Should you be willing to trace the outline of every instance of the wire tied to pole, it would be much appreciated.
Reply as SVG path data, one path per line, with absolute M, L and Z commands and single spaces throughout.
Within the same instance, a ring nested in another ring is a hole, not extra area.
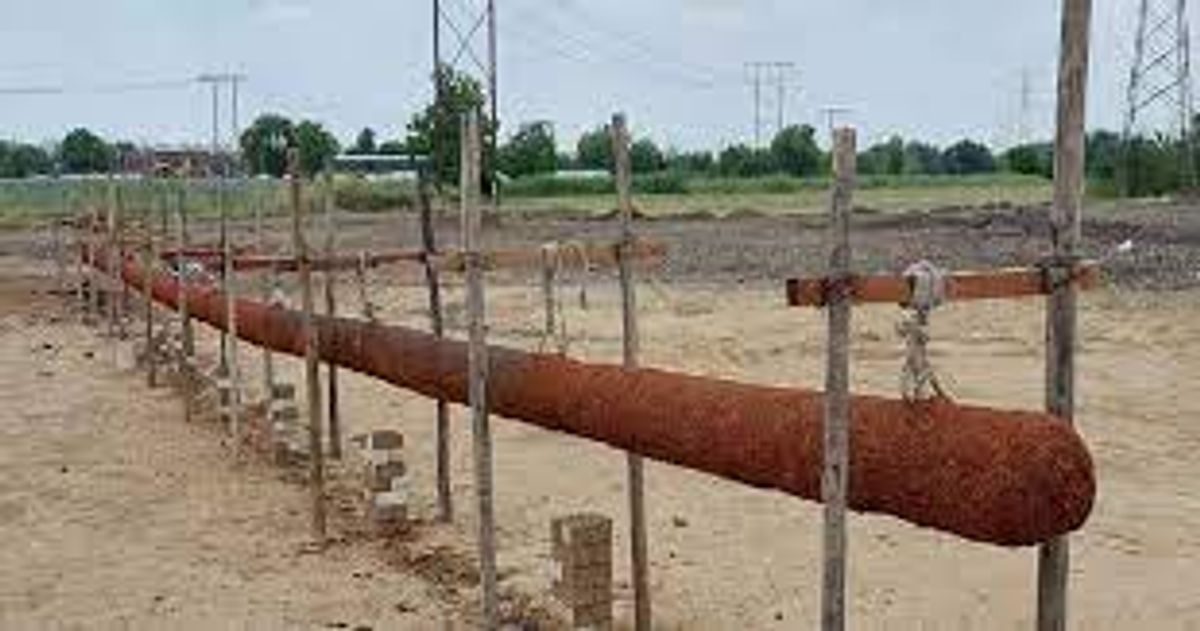
M 547 322 L 540 345 L 542 351 L 552 338 L 558 353 L 567 354 L 571 341 L 563 295 L 566 283 L 563 272 L 567 267 L 567 259 L 572 253 L 579 264 L 579 289 L 578 300 L 580 309 L 585 311 L 589 308 L 588 297 L 588 282 L 592 269 L 586 245 L 578 241 L 557 242 L 545 242 L 541 247 L 541 254 L 544 276 L 549 280 L 544 290 L 550 293 L 547 299 Z
M 897 332 L 905 341 L 906 357 L 900 378 L 901 395 L 909 403 L 938 398 L 949 399 L 928 357 L 928 344 L 931 338 L 929 331 L 930 317 L 933 311 L 945 302 L 947 273 L 931 262 L 923 260 L 908 267 L 903 274 L 910 284 L 910 295 L 908 301 L 901 306 L 906 311 L 896 326 Z

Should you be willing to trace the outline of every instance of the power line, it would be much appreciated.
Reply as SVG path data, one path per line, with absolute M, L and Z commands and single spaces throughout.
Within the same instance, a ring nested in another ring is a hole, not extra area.
M 195 79 L 168 79 L 149 81 L 109 83 L 86 86 L 51 85 L 36 85 L 0 87 L 0 95 L 13 96 L 36 96 L 82 94 L 110 95 L 140 92 L 167 91 L 183 89 L 195 86 Z

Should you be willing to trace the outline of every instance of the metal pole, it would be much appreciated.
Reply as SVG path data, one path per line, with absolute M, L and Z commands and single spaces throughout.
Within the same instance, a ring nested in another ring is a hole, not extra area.
M 1058 110 L 1055 161 L 1055 200 L 1051 212 L 1052 263 L 1049 268 L 1054 290 L 1047 302 L 1046 405 L 1049 412 L 1069 423 L 1074 422 L 1075 349 L 1077 341 L 1077 289 L 1073 281 L 1081 229 L 1082 204 L 1084 187 L 1086 101 L 1092 4 L 1091 0 L 1064 0 L 1058 86 Z M 1061 631 L 1066 628 L 1069 563 L 1069 541 L 1065 536 L 1046 543 L 1039 550 L 1038 581 L 1038 631 Z
M 340 460 L 342 456 L 338 376 L 338 369 L 336 363 L 330 362 L 326 365 L 328 396 L 328 420 L 330 457 L 335 460 Z M 335 205 L 332 173 L 327 166 L 324 175 L 322 193 L 322 202 L 324 206 L 325 224 L 325 254 L 328 260 L 334 260 L 336 246 Z M 336 274 L 334 265 L 330 265 L 324 274 L 324 294 L 326 315 L 331 318 L 336 317 Z
M 299 153 L 294 147 L 288 150 L 288 169 L 290 180 L 293 223 L 293 241 L 298 267 L 302 298 L 303 324 L 305 343 L 306 384 L 309 420 L 310 484 L 313 505 L 312 520 L 312 535 L 316 546 L 324 548 L 326 542 L 326 506 L 324 490 L 324 463 L 319 373 L 318 334 L 314 321 L 314 302 L 312 288 L 312 265 L 304 232 L 305 228 L 304 212 L 301 196 Z
M 821 623 L 823 631 L 840 631 L 845 628 L 846 513 L 849 479 L 849 442 L 851 415 L 849 400 L 849 355 L 851 304 L 849 292 L 851 273 L 849 229 L 856 175 L 856 134 L 853 128 L 842 128 L 834 131 L 834 185 L 831 207 L 831 246 L 829 262 L 830 293 L 828 297 L 828 340 L 824 432 L 824 466 L 822 478 L 822 496 L 824 504 L 824 525 L 823 540 L 824 560 Z
M 429 170 L 421 170 L 419 177 L 420 218 L 423 248 L 423 263 L 429 296 L 431 328 L 434 336 L 440 339 L 444 336 L 444 328 L 440 282 L 437 268 L 433 259 L 438 253 L 435 230 L 433 225 Z M 451 484 L 449 408 L 446 400 L 438 399 L 436 403 L 436 455 L 438 516 L 440 521 L 449 522 L 453 520 L 453 498 Z
M 629 151 L 630 139 L 624 114 L 616 114 L 612 121 L 612 135 L 615 171 L 621 227 L 621 239 L 619 247 L 619 268 L 622 297 L 623 351 L 624 368 L 632 370 L 639 366 L 640 338 L 637 323 L 637 308 L 632 263 L 635 237 L 633 229 L 631 187 L 631 169 Z M 627 453 L 628 490 L 630 513 L 632 577 L 635 601 L 635 629 L 645 631 L 651 628 L 652 621 L 651 598 L 648 574 L 648 549 L 644 492 L 644 464 L 642 456 L 632 453 Z
M 486 341 L 486 321 L 481 248 L 481 213 L 479 208 L 481 139 L 479 113 L 473 110 L 466 115 L 462 128 L 461 210 L 466 273 L 469 340 L 469 394 L 474 442 L 474 458 L 479 516 L 479 547 L 482 596 L 482 614 L 486 630 L 497 629 L 497 583 L 493 494 L 492 452 L 487 402 L 488 360 Z

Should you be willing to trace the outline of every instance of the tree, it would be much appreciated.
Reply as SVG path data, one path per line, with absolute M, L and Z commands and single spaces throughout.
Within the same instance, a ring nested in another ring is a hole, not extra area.
M 1004 152 L 1001 160 L 1007 170 L 1015 173 L 1027 175 L 1036 175 L 1048 178 L 1053 178 L 1053 146 L 1049 143 L 1036 143 L 1034 144 L 1026 144 L 1013 147 Z
M 376 133 L 373 129 L 366 127 L 360 131 L 356 138 L 354 145 L 348 150 L 348 154 L 367 155 L 376 154 L 378 151 Z
M 299 153 L 300 171 L 307 176 L 311 176 L 324 170 L 341 149 L 335 136 L 324 128 L 320 123 L 306 120 L 296 125 L 294 131 L 294 141 Z
M 712 153 L 708 151 L 695 151 L 691 152 L 672 152 L 667 155 L 666 160 L 667 168 L 673 171 L 692 174 L 708 174 L 715 170 L 716 162 Z
M 468 75 L 456 72 L 448 66 L 441 66 L 437 72 L 437 82 L 440 87 L 441 98 L 430 104 L 412 119 L 408 126 L 408 148 L 415 153 L 429 154 L 432 164 L 436 183 L 457 186 L 459 177 L 459 164 L 461 157 L 460 135 L 462 117 L 472 111 L 479 111 L 484 103 L 483 91 L 479 82 Z M 495 132 L 496 124 L 481 119 L 483 148 L 483 173 L 488 175 L 492 157 L 490 153 L 490 139 Z
M 281 178 L 287 169 L 287 150 L 293 141 L 294 127 L 289 119 L 281 115 L 268 113 L 259 116 L 241 135 L 240 142 L 243 157 L 248 171 L 253 174 L 265 174 Z
M 408 148 L 405 142 L 401 140 L 388 140 L 379 144 L 377 148 L 377 153 L 381 155 L 407 155 L 409 152 Z
M 667 166 L 662 152 L 652 140 L 643 138 L 633 143 L 630 149 L 630 162 L 632 173 L 651 173 L 663 170 Z
M 78 128 L 67 134 L 60 146 L 59 153 L 59 159 L 65 172 L 73 174 L 85 174 L 109 172 L 113 167 L 114 157 L 112 148 L 101 138 L 86 128 Z
M 519 177 L 541 173 L 553 173 L 557 167 L 556 145 L 553 127 L 549 121 L 538 121 L 521 125 L 515 135 L 499 149 L 498 164 L 499 170 L 511 177 Z
M 584 169 L 612 171 L 613 167 L 613 152 L 610 125 L 604 125 L 583 134 L 577 142 L 577 164 Z
M 935 175 L 945 173 L 946 169 L 943 160 L 942 152 L 936 147 L 930 144 L 913 141 L 905 144 L 904 155 L 904 174 L 916 174 Z
M 38 146 L 0 141 L 0 178 L 19 179 L 41 174 L 47 174 L 53 171 L 53 159 L 46 150 Z
M 822 153 L 816 143 L 814 128 L 808 125 L 786 127 L 779 131 L 771 143 L 770 152 L 774 167 L 794 176 L 809 176 L 817 174 L 820 168 Z
M 734 177 L 755 177 L 767 175 L 776 170 L 773 154 L 769 150 L 752 148 L 744 144 L 736 144 L 723 149 L 718 158 L 718 170 L 722 175 Z
M 964 139 L 947 148 L 943 153 L 943 159 L 945 167 L 947 173 L 961 175 L 994 172 L 996 167 L 995 160 L 991 152 L 986 146 L 968 139 Z
M 859 171 L 864 174 L 893 175 L 905 174 L 906 162 L 905 143 L 901 137 L 893 136 L 886 141 L 872 146 L 865 152 L 859 156 Z

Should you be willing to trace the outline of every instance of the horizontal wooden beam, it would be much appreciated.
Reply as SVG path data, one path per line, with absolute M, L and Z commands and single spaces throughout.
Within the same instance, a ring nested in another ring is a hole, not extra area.
M 617 245 L 587 245 L 576 247 L 559 246 L 566 265 L 582 265 L 586 262 L 589 267 L 615 267 L 617 263 Z M 543 253 L 541 249 L 511 249 L 486 252 L 483 256 L 483 267 L 488 270 L 533 267 L 541 264 Z M 296 259 L 290 255 L 240 254 L 234 259 L 234 270 L 241 271 L 272 269 L 278 272 L 294 272 L 299 268 Z M 371 268 L 400 263 L 422 263 L 426 256 L 421 250 L 396 250 L 379 252 L 363 252 L 362 263 Z M 345 254 L 332 257 L 314 257 L 311 262 L 313 269 L 319 271 L 353 269 L 360 265 L 360 255 Z M 632 251 L 635 260 L 657 260 L 666 257 L 667 249 L 664 243 L 646 241 L 637 243 Z M 465 270 L 465 256 L 460 252 L 444 252 L 431 257 L 437 267 L 446 271 L 461 272 Z M 223 261 L 221 251 L 192 248 L 184 252 L 185 258 L 199 261 L 207 267 L 219 267 Z M 177 252 L 163 252 L 162 259 L 170 262 L 179 256 Z
M 1052 291 L 1043 268 L 1012 268 L 982 272 L 961 272 L 949 274 L 946 278 L 945 299 L 951 301 L 998 299 L 1045 295 Z M 912 288 L 908 277 L 894 275 L 856 276 L 852 281 L 851 295 L 856 303 L 881 303 L 906 304 L 911 300 Z M 787 280 L 787 297 L 789 305 L 795 307 L 820 307 L 825 305 L 830 283 L 825 277 Z M 1074 281 L 1079 290 L 1090 290 L 1099 286 L 1101 277 L 1099 264 L 1093 262 L 1083 262 L 1077 265 Z

